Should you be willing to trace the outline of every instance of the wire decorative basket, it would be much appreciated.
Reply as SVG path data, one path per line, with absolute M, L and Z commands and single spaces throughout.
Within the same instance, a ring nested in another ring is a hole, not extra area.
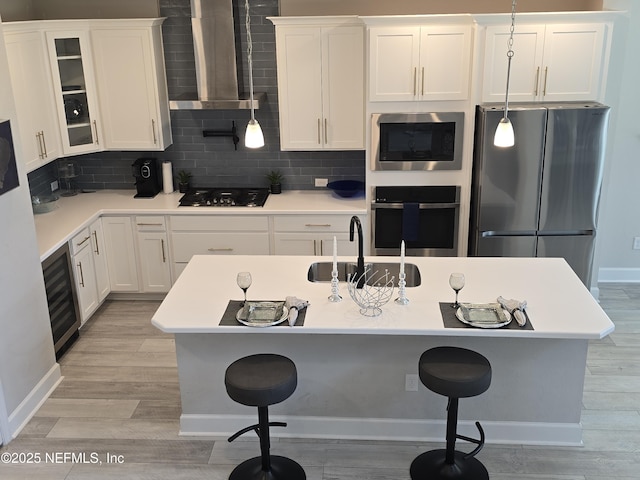
M 395 277 L 390 275 L 387 269 L 383 273 L 375 272 L 371 273 L 371 267 L 365 269 L 362 275 L 358 276 L 354 274 L 348 276 L 347 284 L 349 293 L 351 297 L 360 308 L 359 313 L 365 316 L 372 317 L 379 316 L 382 312 L 381 307 L 387 303 L 391 298 L 393 294 Z M 362 288 L 358 288 L 358 284 L 362 284 Z

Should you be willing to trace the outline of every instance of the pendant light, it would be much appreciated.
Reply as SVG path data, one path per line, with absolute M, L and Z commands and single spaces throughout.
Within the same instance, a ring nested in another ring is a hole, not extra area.
M 508 62 L 505 99 L 504 114 L 497 127 L 494 137 L 494 145 L 500 147 L 512 147 L 515 143 L 515 139 L 513 127 L 508 117 L 508 100 L 510 77 L 511 63 L 514 53 L 513 48 L 513 40 L 515 21 L 515 12 L 517 0 L 512 0 L 511 23 L 507 54 Z
M 258 122 L 255 118 L 254 99 L 252 56 L 252 39 L 250 27 L 250 21 L 249 0 L 245 0 L 245 20 L 247 40 L 247 52 L 249 76 L 250 103 L 251 113 L 251 117 L 246 129 L 245 136 L 245 146 L 249 148 L 259 148 L 265 145 L 263 133 L 261 128 Z

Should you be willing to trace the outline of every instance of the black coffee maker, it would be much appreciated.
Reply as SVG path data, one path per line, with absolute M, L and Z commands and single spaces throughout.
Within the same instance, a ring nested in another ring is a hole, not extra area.
M 158 164 L 155 158 L 138 158 L 132 165 L 132 172 L 135 179 L 135 184 L 137 189 L 137 193 L 133 198 L 151 198 L 156 196 L 161 190 L 159 178 Z

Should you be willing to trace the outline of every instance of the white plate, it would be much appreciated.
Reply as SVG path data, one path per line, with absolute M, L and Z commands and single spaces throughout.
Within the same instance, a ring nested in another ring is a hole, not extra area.
M 242 324 L 253 327 L 267 327 L 277 325 L 285 321 L 288 317 L 289 309 L 283 306 L 285 302 L 281 301 L 277 302 L 261 301 L 247 301 L 247 306 L 240 309 L 236 315 L 236 319 Z M 281 307 L 282 311 L 280 318 L 274 318 Z
M 456 310 L 456 315 L 457 319 L 466 324 L 480 328 L 499 328 L 509 324 L 512 318 L 509 312 L 505 310 L 497 303 L 490 303 L 488 304 L 465 304 Z

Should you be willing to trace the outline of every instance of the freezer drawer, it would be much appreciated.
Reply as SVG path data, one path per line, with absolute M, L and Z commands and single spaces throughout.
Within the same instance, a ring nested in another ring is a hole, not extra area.
M 594 235 L 570 235 L 566 236 L 538 236 L 537 257 L 553 257 L 564 258 L 585 285 L 590 288 L 590 281 L 595 241 Z
M 477 249 L 475 253 L 476 256 L 501 257 L 535 257 L 536 253 L 536 239 L 535 235 L 527 236 L 486 236 L 480 235 L 478 240 Z

